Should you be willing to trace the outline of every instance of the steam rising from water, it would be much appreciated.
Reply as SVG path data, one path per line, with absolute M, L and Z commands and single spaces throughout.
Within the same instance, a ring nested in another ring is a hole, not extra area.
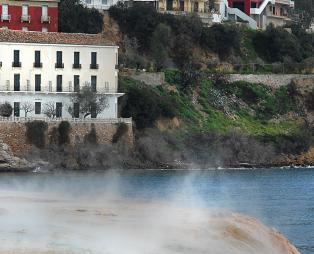
M 134 200 L 121 197 L 119 193 L 119 174 L 112 174 L 112 183 L 106 188 L 105 193 L 90 182 L 88 191 L 69 195 L 70 183 L 62 182 L 65 186 L 55 189 L 55 185 L 51 186 L 33 187 L 31 182 L 25 185 L 25 189 L 11 187 L 7 188 L 0 186 L 0 253 L 90 253 L 123 254 L 167 254 L 180 253 L 199 254 L 203 253 L 226 254 L 242 254 L 247 253 L 268 254 L 298 253 L 295 249 L 291 246 L 277 233 L 268 229 L 257 221 L 231 212 L 212 209 L 205 209 L 196 195 L 192 206 L 187 207 L 178 201 L 177 196 L 192 191 L 187 177 L 178 193 L 174 193 L 172 199 L 167 202 Z

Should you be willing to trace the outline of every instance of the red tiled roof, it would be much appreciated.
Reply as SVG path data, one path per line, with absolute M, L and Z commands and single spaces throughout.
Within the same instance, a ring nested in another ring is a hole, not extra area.
M 0 42 L 30 43 L 55 44 L 63 44 L 86 45 L 95 45 L 114 46 L 114 44 L 105 38 L 103 34 L 94 34 L 72 33 L 68 33 L 46 32 L 20 31 L 5 29 L 0 29 Z

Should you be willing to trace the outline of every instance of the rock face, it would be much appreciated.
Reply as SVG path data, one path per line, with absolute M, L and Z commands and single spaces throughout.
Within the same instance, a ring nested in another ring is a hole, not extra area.
M 10 148 L 7 144 L 0 140 L 0 171 L 26 171 L 31 169 L 34 165 L 26 160 L 18 157 L 14 156 Z

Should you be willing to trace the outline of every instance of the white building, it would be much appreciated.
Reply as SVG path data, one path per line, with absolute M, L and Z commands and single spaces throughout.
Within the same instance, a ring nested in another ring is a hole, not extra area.
M 3 29 L 0 33 L 0 103 L 9 102 L 14 108 L 14 115 L 24 117 L 25 113 L 22 109 L 25 103 L 31 104 L 35 107 L 33 112 L 28 113 L 27 117 L 45 117 L 44 108 L 53 105 L 57 113 L 57 117 L 68 118 L 73 117 L 68 111 L 69 106 L 75 109 L 74 113 L 76 118 L 83 117 L 78 112 L 78 105 L 73 105 L 72 98 L 73 92 L 88 83 L 97 93 L 106 95 L 108 99 L 108 105 L 102 113 L 91 117 L 104 118 L 117 118 L 117 105 L 118 97 L 124 94 L 117 93 L 118 71 L 116 68 L 118 59 L 118 47 L 107 42 L 101 35 L 74 34 L 58 33 L 47 33 L 15 31 Z
M 100 10 L 109 10 L 110 7 L 115 5 L 119 2 L 122 2 L 128 4 L 126 5 L 131 5 L 134 3 L 145 3 L 150 4 L 156 8 L 157 8 L 159 0 L 81 0 L 81 3 L 89 8 L 94 8 Z

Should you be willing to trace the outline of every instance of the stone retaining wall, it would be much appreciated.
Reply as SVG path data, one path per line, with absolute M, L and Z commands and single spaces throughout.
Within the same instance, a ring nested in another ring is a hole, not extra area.
M 112 142 L 113 135 L 116 133 L 119 124 L 99 123 L 71 123 L 70 140 L 71 145 L 75 145 L 75 144 L 80 142 L 84 142 L 85 137 L 89 134 L 92 129 L 95 129 L 98 143 L 103 144 Z M 0 139 L 5 143 L 9 145 L 14 155 L 18 155 L 22 154 L 28 150 L 31 149 L 32 145 L 27 143 L 26 136 L 26 126 L 24 122 L 0 122 Z M 48 122 L 48 129 L 46 139 L 48 144 L 52 138 L 53 140 L 53 134 L 58 128 L 59 123 L 55 122 Z M 132 124 L 127 124 L 129 128 L 127 132 L 123 137 L 126 142 L 129 146 L 133 146 L 133 133 Z
M 229 81 L 233 82 L 238 81 L 246 81 L 252 83 L 262 83 L 268 86 L 275 88 L 282 86 L 288 85 L 289 84 L 293 81 L 297 83 L 304 82 L 309 83 L 313 83 L 314 85 L 314 75 L 312 74 L 307 75 L 297 74 L 232 74 L 230 75 L 229 76 Z

